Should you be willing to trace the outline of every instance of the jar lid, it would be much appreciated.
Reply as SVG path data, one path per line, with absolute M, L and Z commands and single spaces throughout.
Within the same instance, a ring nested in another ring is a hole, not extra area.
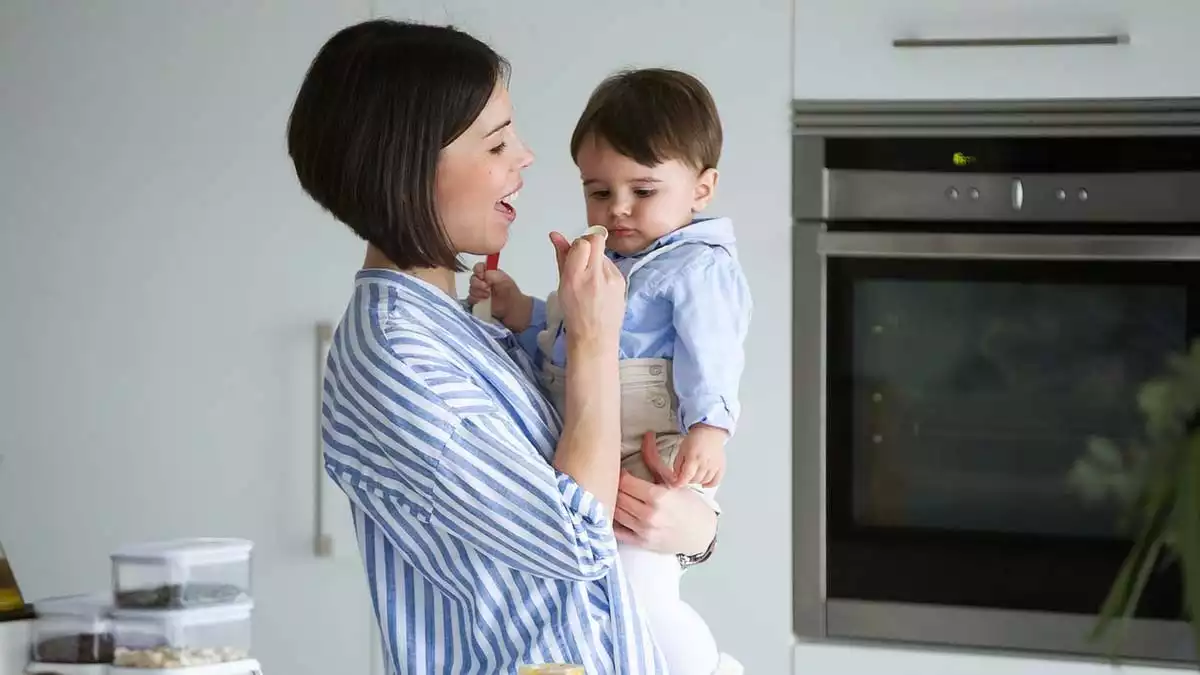
M 111 593 L 106 593 L 79 594 L 44 598 L 33 603 L 35 617 L 68 617 L 92 620 L 106 618 L 111 610 Z
M 165 610 L 157 609 L 128 609 L 114 608 L 111 613 L 112 618 L 118 622 L 127 621 L 154 623 L 162 625 L 187 626 L 228 623 L 250 619 L 255 602 L 249 599 L 233 603 L 190 608 Z
M 189 538 L 172 540 L 140 543 L 119 548 L 110 555 L 113 563 L 126 562 L 161 563 L 176 565 L 196 565 L 230 563 L 249 560 L 254 543 L 246 539 L 223 538 Z

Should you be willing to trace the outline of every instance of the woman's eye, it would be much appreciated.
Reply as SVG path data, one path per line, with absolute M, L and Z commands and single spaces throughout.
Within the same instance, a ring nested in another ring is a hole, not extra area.
M 507 142 L 502 142 L 494 147 L 490 149 L 490 153 L 496 155 L 502 154 L 507 147 Z

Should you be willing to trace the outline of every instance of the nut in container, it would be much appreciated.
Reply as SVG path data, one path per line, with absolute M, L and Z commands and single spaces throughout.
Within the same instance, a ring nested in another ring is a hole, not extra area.
M 163 669 L 188 668 L 246 661 L 251 656 L 251 629 L 252 601 L 247 600 L 236 604 L 180 610 L 114 610 L 113 617 L 115 646 L 113 664 L 118 667 Z

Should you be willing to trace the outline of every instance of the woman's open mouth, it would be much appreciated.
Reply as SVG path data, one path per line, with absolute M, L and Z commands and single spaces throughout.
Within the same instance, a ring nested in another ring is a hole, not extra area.
M 516 211 L 512 204 L 516 199 L 519 193 L 520 185 L 516 190 L 502 198 L 496 204 L 496 210 L 504 214 L 508 221 L 512 221 L 516 215 Z

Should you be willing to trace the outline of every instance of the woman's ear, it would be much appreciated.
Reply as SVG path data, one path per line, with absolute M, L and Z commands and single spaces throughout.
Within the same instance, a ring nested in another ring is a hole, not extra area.
M 719 174 L 715 168 L 708 168 L 701 172 L 697 180 L 694 193 L 692 211 L 696 213 L 704 210 L 715 195 Z

